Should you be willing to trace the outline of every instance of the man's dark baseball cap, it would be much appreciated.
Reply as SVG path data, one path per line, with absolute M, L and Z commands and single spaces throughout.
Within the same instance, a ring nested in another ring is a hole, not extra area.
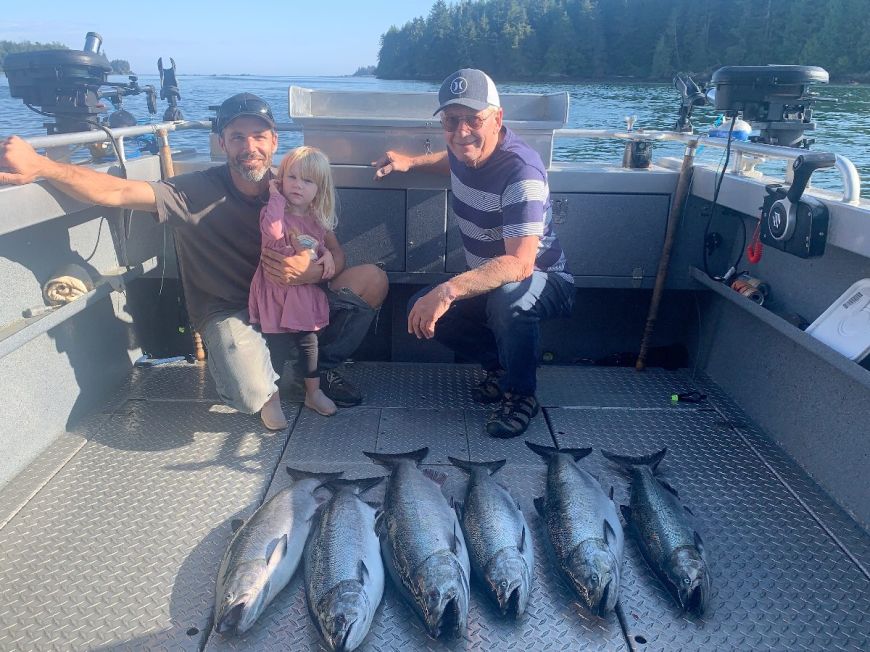
M 500 99 L 494 83 L 490 77 L 482 71 L 477 69 L 461 69 L 448 76 L 442 83 L 438 96 L 439 106 L 433 115 L 436 115 L 446 107 L 455 104 L 468 107 L 480 111 L 491 107 L 500 108 Z
M 246 116 L 257 117 L 264 121 L 271 129 L 276 130 L 276 125 L 272 112 L 267 102 L 258 96 L 248 93 L 241 93 L 233 96 L 224 101 L 217 109 L 216 116 L 213 120 L 213 132 L 220 134 L 226 126 L 239 117 Z

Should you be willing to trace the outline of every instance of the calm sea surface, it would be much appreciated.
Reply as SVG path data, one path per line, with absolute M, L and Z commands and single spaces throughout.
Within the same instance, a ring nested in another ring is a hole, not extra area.
M 501 92 L 534 93 L 568 92 L 570 96 L 569 128 L 623 129 L 626 115 L 637 115 L 636 128 L 670 129 L 676 119 L 679 100 L 675 90 L 667 84 L 590 83 L 576 84 L 547 83 L 500 83 Z M 204 119 L 214 114 L 208 107 L 235 93 L 246 91 L 258 94 L 269 101 L 278 121 L 289 121 L 287 87 L 294 85 L 315 89 L 369 91 L 435 92 L 439 86 L 435 82 L 389 81 L 370 78 L 340 77 L 179 76 L 180 104 L 186 118 Z M 870 86 L 817 86 L 816 93 L 833 101 L 818 101 L 814 115 L 816 126 L 814 151 L 830 151 L 847 157 L 856 165 L 862 178 L 862 197 L 870 198 Z M 44 135 L 43 117 L 27 109 L 19 100 L 11 98 L 7 80 L 0 76 L 0 136 L 16 133 L 25 136 Z M 615 141 L 573 139 L 556 141 L 555 156 L 556 160 L 620 162 L 623 144 Z M 208 152 L 207 134 L 204 130 L 172 133 L 171 141 L 175 147 L 192 147 Z M 143 122 L 158 121 L 166 105 L 160 100 L 156 117 L 146 114 L 144 95 L 125 99 L 124 107 Z M 843 187 L 836 172 L 819 170 L 813 177 L 813 185 L 837 191 Z M 710 107 L 696 110 L 692 119 L 697 129 L 702 130 L 716 118 L 715 111 Z M 301 134 L 284 132 L 280 136 L 280 152 L 301 143 Z M 678 143 L 655 145 L 655 155 L 681 155 L 682 148 Z M 709 148 L 700 155 L 706 160 L 719 161 L 723 150 Z M 157 76 L 140 75 L 139 84 L 160 87 Z M 781 170 L 784 164 L 772 163 L 764 170 Z M 127 81 L 123 76 L 111 81 Z

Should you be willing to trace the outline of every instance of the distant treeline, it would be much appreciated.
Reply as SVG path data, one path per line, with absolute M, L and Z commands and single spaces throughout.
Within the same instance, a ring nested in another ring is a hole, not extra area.
M 822 66 L 836 79 L 870 81 L 870 0 L 463 0 L 454 4 L 437 0 L 426 17 L 415 18 L 400 28 L 393 26 L 382 37 L 376 76 L 389 79 L 426 79 L 439 80 L 460 67 L 479 67 L 498 79 L 598 79 L 626 77 L 644 80 L 669 80 L 677 70 L 706 75 L 722 65 L 802 64 Z
M 69 50 L 67 46 L 58 42 L 42 43 L 26 41 L 21 42 L 3 41 L 0 41 L 0 71 L 4 70 L 3 64 L 5 60 L 6 55 L 13 53 L 46 50 Z M 130 65 L 128 61 L 121 59 L 115 59 L 110 62 L 113 74 L 131 74 Z
M 43 43 L 25 41 L 21 42 L 16 42 L 0 40 L 0 71 L 4 70 L 3 63 L 7 54 L 32 51 L 62 49 L 69 49 L 67 46 L 57 42 Z

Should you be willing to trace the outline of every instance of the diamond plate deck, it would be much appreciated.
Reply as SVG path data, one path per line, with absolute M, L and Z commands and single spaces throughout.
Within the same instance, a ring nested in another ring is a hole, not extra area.
M 649 453 L 666 446 L 669 451 L 659 470 L 680 493 L 681 500 L 695 512 L 708 553 L 713 589 L 708 612 L 701 620 L 683 616 L 643 561 L 636 546 L 628 544 L 621 596 L 631 637 L 645 639 L 644 650 L 705 649 L 783 649 L 864 650 L 870 640 L 870 583 L 744 442 L 714 411 L 549 409 L 549 416 L 561 447 L 593 446 L 597 451 L 581 463 L 604 483 L 616 487 L 615 499 L 623 505 L 628 503 L 628 482 L 599 452 L 601 448 L 630 455 Z
M 206 402 L 155 402 L 131 399 L 85 434 L 89 440 L 0 531 L 0 650 L 162 649 L 199 649 L 210 624 L 214 576 L 229 537 L 231 518 L 248 515 L 262 499 L 286 435 L 265 432 L 256 419 Z
M 481 650 L 870 649 L 870 584 L 865 573 L 870 537 L 838 507 L 709 380 L 678 371 L 556 366 L 541 368 L 538 387 L 544 413 L 534 420 L 526 438 L 548 445 L 607 447 L 628 453 L 646 452 L 665 444 L 670 450 L 661 467 L 700 519 L 714 576 L 711 611 L 701 620 L 684 617 L 647 568 L 632 541 L 627 544 L 622 591 L 628 638 L 613 615 L 606 619 L 591 618 L 576 605 L 545 550 L 543 528 L 531 501 L 543 491 L 545 466 L 519 439 L 502 441 L 485 437 L 483 426 L 488 410 L 470 401 L 470 388 L 483 376 L 474 366 L 356 363 L 343 371 L 366 392 L 366 403 L 325 418 L 286 402 L 290 432 L 265 433 L 256 417 L 238 414 L 220 405 L 205 366 L 181 364 L 135 370 L 126 384 L 76 434 L 88 440 L 77 452 L 65 441 L 25 473 L 36 491 L 0 530 L 0 650 L 64 649 L 323 650 L 305 605 L 301 574 L 297 575 L 247 634 L 230 640 L 211 632 L 214 575 L 230 536 L 230 520 L 247 517 L 262 500 L 290 482 L 283 466 L 323 470 L 344 469 L 347 477 L 384 474 L 361 451 L 398 452 L 429 445 L 427 464 L 447 473 L 444 495 L 462 497 L 466 476 L 446 463 L 446 455 L 479 460 L 510 459 L 499 475 L 518 499 L 532 530 L 536 554 L 536 578 L 528 614 L 518 623 L 505 621 L 480 589 L 473 587 L 467 634 L 461 640 L 433 641 L 388 581 L 384 600 L 362 650 Z M 626 501 L 628 481 L 597 452 L 580 462 Z M 708 404 L 670 404 L 670 394 L 697 388 L 710 395 Z M 382 484 L 370 492 L 372 500 L 383 496 Z

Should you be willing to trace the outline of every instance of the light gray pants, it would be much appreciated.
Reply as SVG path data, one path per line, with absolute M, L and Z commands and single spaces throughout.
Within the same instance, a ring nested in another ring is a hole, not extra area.
M 260 331 L 249 323 L 247 309 L 239 311 L 226 311 L 214 314 L 200 325 L 200 333 L 208 353 L 208 366 L 221 399 L 228 405 L 241 412 L 251 414 L 258 412 L 277 389 L 276 383 L 284 360 L 293 353 L 293 339 L 286 337 L 286 348 L 274 346 L 271 352 Z M 324 370 L 335 368 L 357 350 L 377 312 L 350 290 L 345 288 L 337 292 L 326 289 L 330 307 L 330 323 L 319 334 L 319 369 Z

